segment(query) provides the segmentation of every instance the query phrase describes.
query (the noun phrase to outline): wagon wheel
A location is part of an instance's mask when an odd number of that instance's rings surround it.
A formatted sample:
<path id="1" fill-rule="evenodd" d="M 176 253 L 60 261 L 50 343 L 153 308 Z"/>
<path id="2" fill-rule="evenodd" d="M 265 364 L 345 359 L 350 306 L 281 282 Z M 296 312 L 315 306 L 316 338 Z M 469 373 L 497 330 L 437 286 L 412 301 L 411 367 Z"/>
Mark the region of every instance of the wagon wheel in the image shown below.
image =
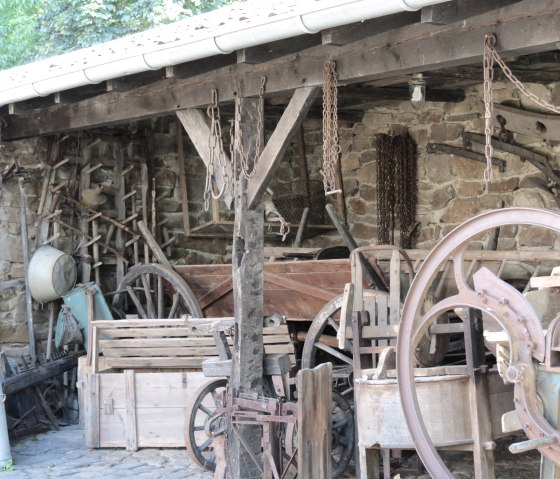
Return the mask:
<path id="1" fill-rule="evenodd" d="M 217 379 L 206 383 L 199 388 L 193 396 L 186 409 L 187 413 L 185 424 L 184 438 L 187 450 L 193 461 L 202 468 L 206 470 L 214 471 L 216 467 L 216 457 L 213 449 L 212 438 L 207 435 L 205 429 L 206 420 L 218 409 L 224 407 L 225 391 L 227 387 L 227 379 Z"/>
<path id="2" fill-rule="evenodd" d="M 306 335 L 302 353 L 301 366 L 303 369 L 312 368 L 320 363 L 329 361 L 333 363 L 333 377 L 341 375 L 350 375 L 352 371 L 352 367 L 353 363 L 351 349 L 351 343 L 347 341 L 348 347 L 342 350 L 338 348 L 338 344 L 337 333 L 339 329 L 339 322 L 335 318 L 342 306 L 344 297 L 340 295 L 330 301 L 322 308 L 314 319 Z"/>
<path id="3" fill-rule="evenodd" d="M 112 303 L 113 310 L 126 314 L 137 314 L 140 319 L 153 318 L 165 319 L 177 318 L 184 314 L 189 314 L 194 317 L 204 317 L 192 291 L 185 281 L 176 271 L 160 264 L 146 264 L 132 267 L 124 277 L 118 287 Z"/>
<path id="4" fill-rule="evenodd" d="M 560 233 L 560 213 L 534 208 L 508 208 L 484 213 L 462 224 L 446 236 L 429 254 L 417 274 L 404 303 L 398 339 L 397 358 L 397 377 L 403 412 L 416 449 L 431 476 L 449 479 L 454 477 L 440 457 L 429 435 L 421 414 L 414 379 L 413 352 L 418 341 L 438 317 L 450 311 L 471 309 L 483 312 L 484 321 L 494 321 L 507 334 L 510 344 L 510 356 L 505 378 L 514 384 L 514 404 L 521 423 L 529 439 L 539 439 L 557 436 L 558 432 L 545 420 L 539 407 L 535 381 L 534 361 L 543 362 L 545 355 L 545 341 L 542 326 L 534 310 L 517 290 L 500 279 L 486 268 L 481 268 L 473 275 L 474 289 L 467 282 L 463 259 L 470 241 L 479 234 L 491 229 L 511 225 L 536 226 L 549 229 Z M 419 307 L 428 294 L 431 284 L 444 263 L 451 259 L 458 293 L 438 302 L 424 313 Z M 560 446 L 554 444 L 548 447 L 538 447 L 541 453 L 554 462 L 560 463 Z M 470 321 L 470 315 L 463 314 L 465 323 Z"/>
<path id="5" fill-rule="evenodd" d="M 332 457 L 332 478 L 334 479 L 342 476 L 351 460 L 353 455 L 355 439 L 354 434 L 355 427 L 353 410 L 349 402 L 338 391 L 332 390 L 332 417 L 331 421 L 332 441 L 331 451 Z"/>

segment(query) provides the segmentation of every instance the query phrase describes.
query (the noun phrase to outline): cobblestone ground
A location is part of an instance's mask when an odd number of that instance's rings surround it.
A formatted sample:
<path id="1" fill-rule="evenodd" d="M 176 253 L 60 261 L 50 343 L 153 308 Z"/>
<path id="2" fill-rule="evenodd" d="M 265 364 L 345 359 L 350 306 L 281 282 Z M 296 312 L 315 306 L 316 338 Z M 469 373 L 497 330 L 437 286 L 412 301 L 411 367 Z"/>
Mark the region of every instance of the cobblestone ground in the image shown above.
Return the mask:
<path id="1" fill-rule="evenodd" d="M 213 474 L 203 471 L 191 462 L 186 451 L 181 449 L 142 449 L 136 452 L 128 452 L 122 449 L 98 449 L 94 450 L 86 448 L 83 436 L 83 429 L 79 426 L 67 426 L 57 432 L 53 431 L 24 439 L 12 445 L 11 450 L 15 471 L 0 473 L 0 479 L 45 479 L 49 478 L 88 479 L 122 479 L 132 477 L 139 479 L 211 479 Z"/>
<path id="2" fill-rule="evenodd" d="M 210 473 L 202 471 L 191 462 L 185 450 L 179 449 L 142 449 L 136 452 L 128 452 L 122 449 L 87 449 L 84 444 L 83 431 L 80 426 L 70 426 L 62 428 L 59 432 L 53 431 L 24 439 L 12 444 L 11 449 L 15 470 L 0 473 L 0 479 L 48 479 L 52 478 L 85 479 L 125 479 L 131 477 L 142 479 L 210 479 L 214 476 Z M 495 458 L 497 479 L 537 479 L 539 475 L 539 453 L 531 453 L 513 457 L 506 448 L 511 441 L 498 442 Z M 474 479 L 472 468 L 472 455 L 466 453 L 446 452 L 444 459 L 457 479 Z M 402 479 L 430 479 L 429 475 L 419 470 L 417 459 L 412 456 L 392 463 L 392 476 Z M 353 474 L 347 473 L 345 479 L 353 478 Z"/>

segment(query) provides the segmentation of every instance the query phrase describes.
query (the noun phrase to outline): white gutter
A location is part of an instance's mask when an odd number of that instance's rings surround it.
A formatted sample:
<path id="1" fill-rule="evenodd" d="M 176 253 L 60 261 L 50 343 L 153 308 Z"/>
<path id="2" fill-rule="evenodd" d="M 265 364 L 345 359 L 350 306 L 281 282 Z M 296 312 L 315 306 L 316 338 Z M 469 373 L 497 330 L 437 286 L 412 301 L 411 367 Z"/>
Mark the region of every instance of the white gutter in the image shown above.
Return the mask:
<path id="1" fill-rule="evenodd" d="M 228 20 L 227 24 L 206 35 L 185 35 L 190 38 L 176 38 L 169 42 L 142 49 L 137 47 L 131 54 L 120 55 L 116 58 L 110 55 L 95 65 L 77 68 L 73 64 L 88 64 L 82 59 L 89 54 L 92 58 L 95 47 L 81 50 L 46 60 L 0 72 L 0 81 L 9 74 L 9 81 L 1 81 L 7 88 L 0 87 L 0 106 L 78 87 L 149 70 L 155 70 L 165 67 L 242 49 L 308 33 L 316 33 L 322 30 L 406 11 L 415 11 L 427 6 L 446 2 L 451 0 L 316 0 L 297 3 L 293 11 L 280 15 L 271 15 L 246 22 Z M 69 65 L 53 71 L 52 64 L 57 64 L 57 59 L 64 59 Z M 168 25 L 151 30 L 163 32 Z M 186 21 L 203 20 L 202 15 Z M 103 45 L 107 46 L 125 39 L 120 39 Z M 255 8 L 264 8 L 263 4 L 255 4 Z"/>

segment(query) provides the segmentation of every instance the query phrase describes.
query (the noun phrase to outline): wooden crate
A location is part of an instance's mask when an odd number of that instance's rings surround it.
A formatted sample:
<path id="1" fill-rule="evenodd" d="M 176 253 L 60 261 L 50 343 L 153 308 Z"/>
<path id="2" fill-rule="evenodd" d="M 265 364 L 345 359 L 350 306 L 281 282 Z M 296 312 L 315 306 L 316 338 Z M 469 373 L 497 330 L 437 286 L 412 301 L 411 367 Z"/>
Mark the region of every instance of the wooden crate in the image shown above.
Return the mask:
<path id="1" fill-rule="evenodd" d="M 80 394 L 80 409 L 86 433 L 86 445 L 91 448 L 113 447 L 134 450 L 144 447 L 185 447 L 184 430 L 187 404 L 202 384 L 210 380 L 201 371 L 202 362 L 211 357 L 217 357 L 218 353 L 211 333 L 195 333 L 188 326 L 186 319 L 143 319 L 139 320 L 98 321 L 91 322 L 93 342 L 88 358 L 81 358 L 78 371 Z M 287 353 L 294 365 L 293 347 L 286 324 L 263 328 L 263 339 L 266 354 Z"/>
<path id="2" fill-rule="evenodd" d="M 84 419 L 87 447 L 94 448 L 110 447 L 131 450 L 146 447 L 185 447 L 184 432 L 186 405 L 201 385 L 209 380 L 202 372 L 188 371 L 181 372 L 155 371 L 141 372 L 129 369 L 121 372 L 81 373 L 81 403 Z"/>

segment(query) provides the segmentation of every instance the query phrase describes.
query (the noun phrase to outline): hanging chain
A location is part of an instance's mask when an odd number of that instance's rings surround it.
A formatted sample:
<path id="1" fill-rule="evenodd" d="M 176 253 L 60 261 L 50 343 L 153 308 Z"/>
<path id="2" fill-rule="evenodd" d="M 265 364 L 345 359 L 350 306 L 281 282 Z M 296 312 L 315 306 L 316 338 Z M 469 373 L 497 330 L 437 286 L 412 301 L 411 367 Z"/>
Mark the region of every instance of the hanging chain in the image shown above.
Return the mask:
<path id="1" fill-rule="evenodd" d="M 238 154 L 241 170 L 241 174 L 248 180 L 254 176 L 256 167 L 258 163 L 261 153 L 264 128 L 264 98 L 266 79 L 264 75 L 261 79 L 261 84 L 259 90 L 259 99 L 257 117 L 257 123 L 255 145 L 255 153 L 252 161 L 252 165 L 249 165 L 249 161 L 243 147 L 243 130 L 241 124 L 241 95 L 237 95 L 235 102 L 234 120 L 231 125 L 230 132 L 232 140 L 230 146 L 231 153 L 233 158 L 234 153 Z"/>
<path id="2" fill-rule="evenodd" d="M 398 226 L 400 230 L 400 246 L 404 248 L 410 248 L 411 246 L 416 214 L 417 195 L 416 164 L 416 148 L 408 136 L 392 136 L 384 134 L 375 135 L 377 154 L 377 240 L 378 244 L 395 244 L 395 230 Z"/>
<path id="3" fill-rule="evenodd" d="M 493 181 L 492 159 L 493 155 L 493 147 L 491 141 L 493 133 L 493 93 L 492 89 L 494 58 L 491 52 L 492 47 L 496 38 L 492 35 L 485 35 L 485 44 L 483 60 L 484 94 L 485 116 L 485 154 L 487 165 L 484 174 L 484 178 L 487 183 Z"/>
<path id="4" fill-rule="evenodd" d="M 493 128 L 492 120 L 493 114 L 492 89 L 493 71 L 494 62 L 498 64 L 506 77 L 510 80 L 520 93 L 541 107 L 555 113 L 560 114 L 560 107 L 547 102 L 529 90 L 513 73 L 503 60 L 495 49 L 496 37 L 491 35 L 485 35 L 484 50 L 484 92 L 485 114 L 485 125 L 486 143 L 485 152 L 488 165 L 485 174 L 485 181 L 491 181 L 493 177 L 492 173 L 491 164 L 493 149 L 491 143 Z"/>
<path id="5" fill-rule="evenodd" d="M 206 172 L 206 177 L 204 193 L 204 207 L 207 212 L 210 205 L 210 198 L 217 199 L 221 198 L 230 184 L 231 179 L 228 171 L 229 167 L 226 154 L 225 154 L 222 136 L 220 111 L 218 104 L 218 93 L 216 89 L 212 89 L 212 100 L 207 109 L 207 115 L 210 120 L 210 126 L 208 140 L 209 157 Z M 215 175 L 216 167 L 219 167 L 222 174 L 222 186 L 218 192 L 214 191 Z"/>
<path id="6" fill-rule="evenodd" d="M 329 60 L 324 66 L 323 97 L 323 169 L 319 172 L 323 175 L 323 180 L 325 195 L 329 195 L 342 192 L 336 188 L 336 167 L 339 159 L 340 149 L 338 138 L 337 94 L 337 81 L 336 64 L 333 60 Z"/>

